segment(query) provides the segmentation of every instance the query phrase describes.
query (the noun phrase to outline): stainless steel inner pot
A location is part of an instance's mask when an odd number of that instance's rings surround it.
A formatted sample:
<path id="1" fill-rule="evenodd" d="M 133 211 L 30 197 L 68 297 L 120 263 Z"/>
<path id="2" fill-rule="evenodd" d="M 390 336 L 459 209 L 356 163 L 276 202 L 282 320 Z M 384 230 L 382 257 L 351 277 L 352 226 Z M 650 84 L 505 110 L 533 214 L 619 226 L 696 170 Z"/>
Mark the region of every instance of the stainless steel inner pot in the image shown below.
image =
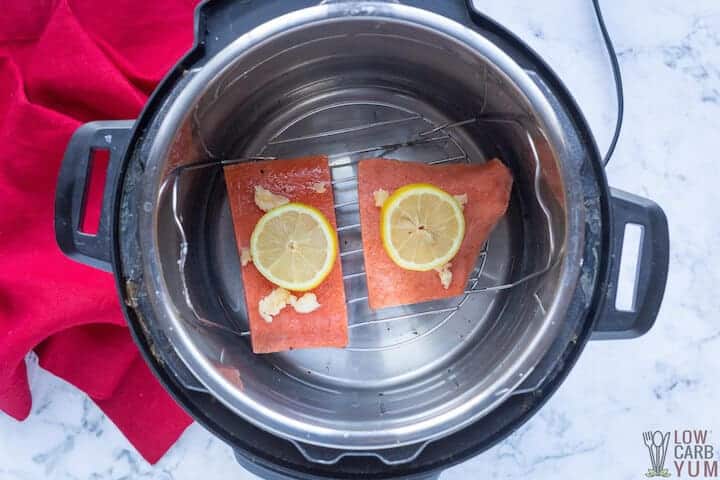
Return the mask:
<path id="1" fill-rule="evenodd" d="M 307 445 L 354 451 L 375 451 L 428 442 L 451 433 L 488 414 L 513 391 L 533 369 L 556 335 L 579 274 L 584 223 L 578 172 L 573 169 L 557 119 L 535 80 L 485 37 L 444 17 L 396 3 L 357 2 L 324 4 L 279 17 L 243 35 L 200 68 L 188 72 L 183 92 L 164 106 L 154 143 L 146 160 L 140 227 L 146 279 L 157 318 L 186 366 L 216 398 L 246 420 L 274 434 Z M 172 179 L 177 166 L 262 155 L 289 158 L 308 154 L 329 154 L 332 167 L 350 323 L 350 347 L 254 355 L 250 348 L 240 269 L 221 167 L 203 168 L 183 172 L 174 191 Z M 467 289 L 474 290 L 520 282 L 511 288 L 470 293 L 452 300 L 372 312 L 367 305 L 354 174 L 357 160 L 381 155 L 412 162 L 482 162 L 497 155 L 513 170 L 515 185 L 508 213 L 493 232 Z M 426 141 L 390 149 L 378 147 L 420 138 Z M 184 243 L 172 212 L 174 207 L 186 235 Z M 186 260 L 178 262 L 185 247 Z"/>

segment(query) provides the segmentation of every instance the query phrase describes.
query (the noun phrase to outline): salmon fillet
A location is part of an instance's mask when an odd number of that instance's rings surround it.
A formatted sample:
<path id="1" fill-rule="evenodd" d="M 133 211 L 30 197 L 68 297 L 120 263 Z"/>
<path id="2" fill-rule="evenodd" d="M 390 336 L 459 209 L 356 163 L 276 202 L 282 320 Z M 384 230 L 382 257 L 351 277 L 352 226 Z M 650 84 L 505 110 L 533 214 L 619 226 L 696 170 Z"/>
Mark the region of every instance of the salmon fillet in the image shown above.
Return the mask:
<path id="1" fill-rule="evenodd" d="M 347 346 L 348 336 L 346 304 L 340 260 L 338 256 L 335 266 L 322 284 L 314 290 L 321 307 L 313 312 L 299 315 L 291 306 L 285 308 L 268 323 L 261 317 L 258 307 L 259 302 L 277 287 L 262 276 L 251 262 L 241 268 L 250 328 L 252 346 L 254 353 L 269 353 L 301 348 L 342 347 Z M 238 251 L 242 256 L 242 250 L 250 248 L 250 238 L 256 224 L 264 214 L 255 203 L 255 187 L 260 186 L 277 195 L 281 195 L 293 202 L 299 202 L 313 206 L 325 215 L 333 227 L 337 229 L 330 173 L 327 157 L 317 156 L 304 158 L 241 163 L 224 168 L 224 172 L 232 215 Z M 317 188 L 318 184 L 325 184 L 328 188 Z"/>
<path id="2" fill-rule="evenodd" d="M 362 235 L 370 307 L 374 309 L 418 303 L 461 295 L 464 291 L 483 244 L 496 224 L 504 214 L 508 206 L 513 179 L 510 172 L 497 158 L 485 164 L 430 165 L 386 159 L 368 159 L 360 162 L 358 168 L 358 188 Z M 458 253 L 452 261 L 452 282 L 447 290 L 442 287 L 437 271 L 421 272 L 405 270 L 395 264 L 386 253 L 382 243 L 380 231 L 380 210 L 375 203 L 374 192 L 383 189 L 390 193 L 402 186 L 413 183 L 430 183 L 454 195 L 467 194 L 468 201 L 464 209 L 466 224 L 466 234 Z"/>

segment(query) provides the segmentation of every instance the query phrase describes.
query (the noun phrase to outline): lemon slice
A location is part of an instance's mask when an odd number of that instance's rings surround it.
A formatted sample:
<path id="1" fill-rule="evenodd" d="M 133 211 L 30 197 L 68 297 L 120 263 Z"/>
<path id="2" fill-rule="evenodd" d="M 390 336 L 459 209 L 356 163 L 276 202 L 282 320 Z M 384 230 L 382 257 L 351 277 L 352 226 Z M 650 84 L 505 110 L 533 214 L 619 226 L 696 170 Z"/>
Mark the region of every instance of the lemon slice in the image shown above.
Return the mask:
<path id="1" fill-rule="evenodd" d="M 450 194 L 433 185 L 419 183 L 404 186 L 395 191 L 383 204 L 381 212 L 381 235 L 384 248 L 393 262 L 404 269 L 416 271 L 428 271 L 442 267 L 455 257 L 459 250 L 465 234 L 465 221 L 461 204 Z"/>
<path id="2" fill-rule="evenodd" d="M 316 208 L 300 203 L 289 203 L 270 210 L 257 223 L 250 239 L 250 250 L 253 263 L 260 273 L 273 284 L 291 291 L 302 292 L 312 290 L 322 283 L 332 270 L 338 254 L 338 243 L 335 231 L 325 216 Z"/>

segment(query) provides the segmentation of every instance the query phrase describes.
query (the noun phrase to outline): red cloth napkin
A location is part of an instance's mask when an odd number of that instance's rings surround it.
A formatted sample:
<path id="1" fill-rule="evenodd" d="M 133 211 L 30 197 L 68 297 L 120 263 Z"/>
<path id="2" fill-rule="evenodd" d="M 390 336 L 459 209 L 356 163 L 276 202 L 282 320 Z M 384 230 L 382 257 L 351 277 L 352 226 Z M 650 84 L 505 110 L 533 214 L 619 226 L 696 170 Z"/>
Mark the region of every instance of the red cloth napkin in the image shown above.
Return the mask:
<path id="1" fill-rule="evenodd" d="M 0 18 L 0 409 L 20 420 L 28 417 L 32 403 L 23 357 L 34 348 L 42 367 L 76 385 L 90 396 L 150 463 L 158 460 L 192 421 L 169 397 L 145 365 L 126 328 L 111 276 L 65 258 L 55 243 L 53 226 L 55 185 L 62 156 L 72 132 L 84 122 L 100 119 L 135 119 L 157 82 L 192 44 L 194 1 L 124 0 L 101 2 L 94 0 L 8 0 L 2 3 Z"/>

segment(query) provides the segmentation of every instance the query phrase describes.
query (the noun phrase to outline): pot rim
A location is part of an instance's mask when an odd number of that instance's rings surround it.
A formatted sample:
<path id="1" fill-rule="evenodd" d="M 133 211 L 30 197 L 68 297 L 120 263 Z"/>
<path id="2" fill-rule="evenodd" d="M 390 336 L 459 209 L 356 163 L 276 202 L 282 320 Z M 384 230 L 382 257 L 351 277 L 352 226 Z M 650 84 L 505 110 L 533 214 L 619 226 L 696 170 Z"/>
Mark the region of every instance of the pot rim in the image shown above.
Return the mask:
<path id="1" fill-rule="evenodd" d="M 140 236 L 141 249 L 147 259 L 144 263 L 150 301 L 157 307 L 155 311 L 175 327 L 166 332 L 178 354 L 189 369 L 216 398 L 243 418 L 261 428 L 281 437 L 333 448 L 352 450 L 382 449 L 425 442 L 448 435 L 475 421 L 504 401 L 532 370 L 547 350 L 559 328 L 567 307 L 579 277 L 584 239 L 584 213 L 582 208 L 569 208 L 566 214 L 566 234 L 563 240 L 563 259 L 561 265 L 562 289 L 551 305 L 543 327 L 514 363 L 487 390 L 506 392 L 489 398 L 485 395 L 447 412 L 446 416 L 459 420 L 449 425 L 440 418 L 413 425 L 411 433 L 407 427 L 382 431 L 352 431 L 351 438 L 345 438 L 339 431 L 331 432 L 271 410 L 243 396 L 237 388 L 216 372 L 214 367 L 195 346 L 185 331 L 181 319 L 173 311 L 161 269 L 158 253 L 157 234 Z M 195 72 L 182 91 L 169 107 L 154 138 L 147 165 L 152 166 L 146 174 L 156 180 L 162 173 L 161 164 L 173 135 L 200 90 L 243 52 L 282 32 L 315 23 L 351 16 L 361 17 L 374 16 L 388 17 L 392 20 L 407 22 L 442 33 L 493 62 L 526 97 L 553 147 L 564 144 L 559 123 L 550 104 L 532 78 L 501 49 L 478 33 L 442 16 L 409 6 L 376 2 L 360 2 L 375 10 L 350 11 L 343 4 L 321 5 L 296 11 L 268 22 L 240 37 L 206 63 L 203 68 Z M 567 152 L 554 148 L 559 159 L 568 205 L 583 203 L 578 171 L 573 171 Z M 139 208 L 140 231 L 155 231 L 157 208 L 148 212 Z M 159 182 L 148 181 L 144 187 L 142 200 L 157 199 Z"/>

